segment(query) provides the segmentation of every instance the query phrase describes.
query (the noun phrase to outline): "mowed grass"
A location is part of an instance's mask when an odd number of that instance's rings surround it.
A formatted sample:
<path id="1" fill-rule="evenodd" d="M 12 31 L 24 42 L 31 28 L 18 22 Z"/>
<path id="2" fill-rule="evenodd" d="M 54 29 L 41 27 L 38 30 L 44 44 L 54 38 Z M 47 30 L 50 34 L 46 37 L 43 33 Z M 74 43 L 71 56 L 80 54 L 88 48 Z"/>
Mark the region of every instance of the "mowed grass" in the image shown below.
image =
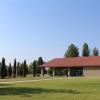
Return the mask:
<path id="1" fill-rule="evenodd" d="M 22 83 L 6 84 L 0 84 L 0 100 L 100 100 L 100 78 L 65 78 L 61 79 L 47 80 L 32 82 L 26 83 Z"/>

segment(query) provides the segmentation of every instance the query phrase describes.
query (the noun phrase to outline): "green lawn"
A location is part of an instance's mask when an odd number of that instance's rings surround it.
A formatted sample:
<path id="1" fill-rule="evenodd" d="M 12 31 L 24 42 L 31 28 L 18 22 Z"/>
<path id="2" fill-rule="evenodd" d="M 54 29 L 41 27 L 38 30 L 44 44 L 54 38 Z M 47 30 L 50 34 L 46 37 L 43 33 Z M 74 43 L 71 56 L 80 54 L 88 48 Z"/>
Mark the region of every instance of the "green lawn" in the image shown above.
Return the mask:
<path id="1" fill-rule="evenodd" d="M 0 84 L 0 100 L 100 100 L 100 78 L 66 78 L 62 79 L 50 80 L 41 81 L 26 83 L 22 83 L 6 84 Z"/>

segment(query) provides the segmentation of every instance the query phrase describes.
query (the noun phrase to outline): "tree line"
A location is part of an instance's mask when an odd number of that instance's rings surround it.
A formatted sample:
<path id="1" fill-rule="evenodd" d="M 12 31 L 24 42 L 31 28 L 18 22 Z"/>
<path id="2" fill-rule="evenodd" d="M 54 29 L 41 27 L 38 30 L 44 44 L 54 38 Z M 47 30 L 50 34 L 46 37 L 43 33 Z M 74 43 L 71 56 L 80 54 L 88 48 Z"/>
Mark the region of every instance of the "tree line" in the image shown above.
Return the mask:
<path id="1" fill-rule="evenodd" d="M 38 60 L 35 60 L 29 65 L 28 66 L 25 59 L 23 63 L 21 63 L 16 61 L 16 59 L 14 59 L 14 63 L 12 66 L 10 62 L 8 66 L 7 66 L 5 62 L 5 58 L 2 58 L 2 62 L 0 64 L 0 75 L 1 79 L 7 78 L 6 77 L 10 78 L 14 77 L 12 78 L 21 77 L 25 77 L 29 74 L 33 74 L 34 78 L 38 73 L 40 76 L 41 70 L 39 66 L 43 64 L 44 62 L 41 56 L 40 58 L 39 56 Z"/>
<path id="2" fill-rule="evenodd" d="M 40 76 L 41 72 L 41 68 L 39 66 L 45 63 L 42 58 L 43 57 L 39 57 L 38 60 L 34 60 L 30 65 L 27 65 L 26 60 L 23 61 L 23 63 L 17 62 L 15 58 L 14 60 L 14 64 L 12 66 L 11 63 L 8 65 L 5 64 L 5 58 L 2 58 L 2 62 L 0 64 L 0 75 L 1 79 L 5 78 L 6 77 L 10 78 L 14 77 L 12 78 L 21 77 L 25 77 L 29 74 L 33 75 L 33 77 L 38 76 Z M 94 47 L 91 54 L 91 51 L 87 43 L 84 43 L 82 49 L 82 56 L 86 57 L 89 56 L 99 56 L 99 52 L 98 48 L 95 47 L 95 49 Z M 74 44 L 70 44 L 64 55 L 64 57 L 76 57 L 80 56 L 79 52 L 79 48 L 75 45 Z M 52 74 L 52 70 L 50 67 L 48 73 L 51 74 Z M 62 71 L 65 73 L 67 73 L 67 70 Z M 44 69 L 44 73 L 46 73 L 46 69 Z"/>
<path id="3" fill-rule="evenodd" d="M 84 43 L 82 49 L 82 55 L 83 57 L 92 56 L 99 56 L 99 52 L 98 48 L 94 47 L 92 51 L 92 53 L 87 43 Z M 68 48 L 65 53 L 64 57 L 76 57 L 80 56 L 79 53 L 79 48 L 73 44 L 72 44 L 68 46 Z"/>

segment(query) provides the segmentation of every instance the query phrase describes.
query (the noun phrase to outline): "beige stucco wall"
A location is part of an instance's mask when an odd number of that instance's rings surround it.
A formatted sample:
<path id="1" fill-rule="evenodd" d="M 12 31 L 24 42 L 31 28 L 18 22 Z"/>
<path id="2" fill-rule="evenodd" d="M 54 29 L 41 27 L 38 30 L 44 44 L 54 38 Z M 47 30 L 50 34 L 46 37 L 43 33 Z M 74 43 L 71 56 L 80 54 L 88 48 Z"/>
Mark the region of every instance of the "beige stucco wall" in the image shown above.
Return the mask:
<path id="1" fill-rule="evenodd" d="M 100 77 L 100 67 L 84 67 L 83 70 L 84 76 L 88 76 L 86 77 L 91 76 L 95 76 L 93 77 L 97 76 L 95 77 Z"/>

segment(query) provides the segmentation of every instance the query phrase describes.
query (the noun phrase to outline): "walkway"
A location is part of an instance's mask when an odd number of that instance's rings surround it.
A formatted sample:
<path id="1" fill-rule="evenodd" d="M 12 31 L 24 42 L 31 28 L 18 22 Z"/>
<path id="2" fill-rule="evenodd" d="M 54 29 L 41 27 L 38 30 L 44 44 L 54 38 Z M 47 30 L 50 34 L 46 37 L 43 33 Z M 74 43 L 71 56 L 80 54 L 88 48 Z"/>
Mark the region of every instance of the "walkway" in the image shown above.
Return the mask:
<path id="1" fill-rule="evenodd" d="M 20 83 L 25 83 L 32 82 L 45 81 L 50 80 L 54 80 L 58 79 L 56 80 L 61 79 L 66 79 L 64 78 L 53 78 L 51 79 L 42 79 L 32 80 L 28 80 L 18 81 L 14 81 L 4 82 L 0 82 L 0 84 L 7 84 Z"/>

